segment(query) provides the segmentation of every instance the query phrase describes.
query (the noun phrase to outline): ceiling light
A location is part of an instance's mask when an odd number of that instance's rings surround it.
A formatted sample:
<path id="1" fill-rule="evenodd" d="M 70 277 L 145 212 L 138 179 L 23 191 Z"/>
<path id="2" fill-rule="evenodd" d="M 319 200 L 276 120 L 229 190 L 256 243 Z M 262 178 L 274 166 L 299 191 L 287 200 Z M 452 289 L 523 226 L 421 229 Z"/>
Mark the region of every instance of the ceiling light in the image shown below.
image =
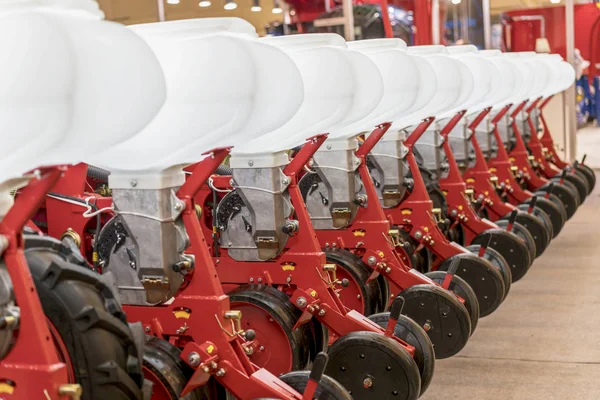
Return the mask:
<path id="1" fill-rule="evenodd" d="M 176 5 L 180 3 L 180 0 L 167 0 L 167 4 Z"/>
<path id="2" fill-rule="evenodd" d="M 254 12 L 258 12 L 262 11 L 262 8 L 260 4 L 260 0 L 253 0 L 253 4 L 251 8 L 251 11 Z"/>
<path id="3" fill-rule="evenodd" d="M 225 2 L 224 9 L 227 10 L 233 10 L 237 8 L 237 3 L 233 0 L 226 0 Z"/>
<path id="4" fill-rule="evenodd" d="M 560 4 L 561 2 L 561 0 L 550 0 L 550 3 L 555 4 Z"/>
<path id="5" fill-rule="evenodd" d="M 275 0 L 274 3 L 274 5 L 272 11 L 273 14 L 281 14 L 283 11 L 280 5 L 278 0 Z"/>
<path id="6" fill-rule="evenodd" d="M 461 0 L 451 0 L 452 4 L 455 4 L 456 5 L 461 3 Z"/>
<path id="7" fill-rule="evenodd" d="M 198 3 L 199 7 L 203 7 L 203 8 L 211 6 L 211 1 L 209 0 L 202 0 Z"/>

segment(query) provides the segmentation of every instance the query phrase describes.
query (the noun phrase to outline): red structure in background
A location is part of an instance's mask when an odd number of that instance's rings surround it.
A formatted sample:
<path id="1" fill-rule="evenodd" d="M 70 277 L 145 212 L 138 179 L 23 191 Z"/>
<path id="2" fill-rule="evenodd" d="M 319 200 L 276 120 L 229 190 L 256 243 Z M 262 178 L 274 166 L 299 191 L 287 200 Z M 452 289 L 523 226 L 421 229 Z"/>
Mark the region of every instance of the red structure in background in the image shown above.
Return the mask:
<path id="1" fill-rule="evenodd" d="M 430 0 L 353 0 L 354 5 L 371 4 L 381 5 L 382 9 L 387 9 L 388 5 L 393 5 L 414 13 L 415 45 L 425 45 L 433 43 L 432 29 L 431 2 Z M 295 12 L 291 17 L 291 22 L 294 24 L 299 23 L 312 22 L 326 11 L 325 4 L 326 0 L 287 0 L 287 2 Z M 392 37 L 392 30 L 387 12 L 382 15 L 386 37 Z M 443 32 L 442 21 L 444 22 L 445 4 L 441 1 L 440 8 L 440 31 Z M 338 7 L 341 3 L 334 0 L 329 0 L 331 8 Z"/>
<path id="2" fill-rule="evenodd" d="M 565 59 L 566 57 L 565 7 L 555 7 L 524 9 L 507 12 L 502 15 L 505 51 L 535 51 L 536 39 L 546 36 L 549 43 L 551 52 L 561 54 Z M 579 4 L 574 6 L 575 30 L 575 47 L 579 49 L 583 58 L 590 61 L 589 75 L 599 75 L 596 64 L 600 63 L 600 9 L 597 3 L 592 4 Z"/>

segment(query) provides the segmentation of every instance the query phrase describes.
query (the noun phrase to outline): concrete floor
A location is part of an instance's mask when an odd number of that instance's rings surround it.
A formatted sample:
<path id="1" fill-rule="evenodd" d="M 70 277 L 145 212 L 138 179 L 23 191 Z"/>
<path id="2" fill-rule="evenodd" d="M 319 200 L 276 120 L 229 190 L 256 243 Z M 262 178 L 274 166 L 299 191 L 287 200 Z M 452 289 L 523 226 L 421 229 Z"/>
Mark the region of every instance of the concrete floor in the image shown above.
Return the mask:
<path id="1" fill-rule="evenodd" d="M 476 331 L 465 349 L 455 357 L 437 362 L 434 379 L 431 386 L 422 399 L 429 400 L 468 400 L 557 399 L 600 400 L 600 261 L 600 186 L 594 191 L 542 256 L 537 259 L 526 276 L 512 287 L 508 297 L 496 312 L 480 321 Z M 600 149 L 600 128 L 595 136 L 596 149 Z M 600 167 L 600 152 L 597 152 L 598 163 Z"/>

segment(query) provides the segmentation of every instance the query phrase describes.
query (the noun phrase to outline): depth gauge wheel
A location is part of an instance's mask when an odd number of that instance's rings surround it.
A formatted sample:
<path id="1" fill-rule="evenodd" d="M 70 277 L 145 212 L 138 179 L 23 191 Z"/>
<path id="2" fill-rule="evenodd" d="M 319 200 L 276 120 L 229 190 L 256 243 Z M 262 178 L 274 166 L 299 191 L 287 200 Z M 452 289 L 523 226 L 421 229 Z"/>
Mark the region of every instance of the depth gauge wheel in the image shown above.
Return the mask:
<path id="1" fill-rule="evenodd" d="M 512 227 L 512 229 L 510 232 L 516 235 L 523 240 L 523 242 L 526 246 L 530 254 L 531 263 L 535 260 L 536 252 L 536 248 L 535 241 L 532 235 L 528 229 L 524 227 L 521 223 L 515 222 Z M 499 227 L 505 230 L 508 228 L 509 223 L 508 219 L 500 219 L 495 222 Z M 513 282 L 520 279 L 529 270 L 521 269 L 520 270 L 522 274 L 517 273 L 516 275 L 513 269 Z M 526 214 L 531 223 L 537 223 L 542 224 L 534 217 Z"/>
<path id="2" fill-rule="evenodd" d="M 467 343 L 472 331 L 471 318 L 469 311 L 453 293 L 435 285 L 427 284 L 410 286 L 397 295 L 405 300 L 402 313 L 410 318 L 426 331 L 435 349 L 435 356 L 439 359 L 450 357 L 460 352 Z"/>
<path id="3" fill-rule="evenodd" d="M 566 221 L 566 211 L 563 204 L 556 196 L 551 194 L 549 199 L 545 198 L 545 193 L 536 193 L 537 200 L 536 201 L 536 207 L 538 207 L 546 213 L 552 225 L 552 238 L 556 237 L 563 227 Z M 532 198 L 525 200 L 524 204 L 529 204 Z"/>
<path id="4" fill-rule="evenodd" d="M 458 267 L 456 274 L 465 280 L 474 291 L 477 297 L 480 308 L 480 317 L 484 317 L 490 314 L 499 307 L 504 298 L 504 285 L 502 276 L 491 263 L 470 253 L 461 253 L 448 258 L 439 265 L 438 270 L 447 271 L 454 259 L 459 259 Z"/>
<path id="5" fill-rule="evenodd" d="M 328 353 L 329 359 L 325 373 L 337 381 L 348 390 L 354 399 L 386 399 L 415 400 L 419 397 L 420 387 L 420 375 L 418 367 L 408 351 L 395 340 L 380 333 L 364 331 L 350 333 L 336 340 L 329 349 Z"/>
<path id="6" fill-rule="evenodd" d="M 557 196 L 563 204 L 565 208 L 567 215 L 567 219 L 570 219 L 575 213 L 579 205 L 578 198 L 578 194 L 575 189 L 569 189 L 566 185 L 562 185 L 555 181 L 554 180 L 552 187 L 551 193 Z M 537 189 L 537 192 L 546 192 L 550 191 L 550 184 L 547 184 Z"/>
<path id="7" fill-rule="evenodd" d="M 499 271 L 502 276 L 505 288 L 504 295 L 505 300 L 510 290 L 511 285 L 512 281 L 512 273 L 510 267 L 508 263 L 502 255 L 496 250 L 490 246 L 491 247 L 486 248 L 484 253 L 483 258 L 487 260 Z M 465 248 L 470 251 L 474 254 L 478 255 L 481 249 L 481 245 L 470 245 Z"/>
<path id="8" fill-rule="evenodd" d="M 82 386 L 84 399 L 95 400 L 119 400 L 142 399 L 142 391 L 143 381 L 141 353 L 132 330 L 127 323 L 119 302 L 112 289 L 99 275 L 81 266 L 68 262 L 71 251 L 53 238 L 25 234 L 25 255 L 60 358 L 66 363 L 72 380 Z"/>
<path id="9" fill-rule="evenodd" d="M 414 359 L 419 369 L 421 380 L 420 396 L 422 396 L 429 386 L 433 377 L 435 362 L 435 355 L 433 345 L 426 332 L 414 321 L 410 318 L 401 314 L 398 319 L 397 323 L 394 330 L 394 335 L 415 347 Z M 390 316 L 390 312 L 385 312 L 372 315 L 368 318 L 380 326 L 385 329 L 387 326 Z"/>
<path id="10" fill-rule="evenodd" d="M 577 168 L 577 171 L 581 172 L 585 177 L 589 184 L 590 189 L 593 190 L 595 186 L 596 182 L 596 178 L 594 170 L 589 167 L 589 166 L 579 163 L 576 168 Z"/>
<path id="11" fill-rule="evenodd" d="M 323 375 L 320 380 L 316 389 L 314 398 L 320 400 L 352 400 L 352 397 L 348 391 L 338 382 L 332 378 L 326 375 Z M 303 393 L 307 385 L 309 378 L 310 371 L 293 371 L 282 375 L 278 378 L 301 394 Z"/>
<path id="12" fill-rule="evenodd" d="M 500 253 L 510 268 L 510 272 L 511 280 L 509 284 L 514 281 L 516 276 L 524 276 L 529 269 L 533 261 L 528 248 L 523 239 L 511 232 L 498 228 L 493 228 L 480 233 L 472 240 L 471 245 L 482 245 L 495 250 Z"/>

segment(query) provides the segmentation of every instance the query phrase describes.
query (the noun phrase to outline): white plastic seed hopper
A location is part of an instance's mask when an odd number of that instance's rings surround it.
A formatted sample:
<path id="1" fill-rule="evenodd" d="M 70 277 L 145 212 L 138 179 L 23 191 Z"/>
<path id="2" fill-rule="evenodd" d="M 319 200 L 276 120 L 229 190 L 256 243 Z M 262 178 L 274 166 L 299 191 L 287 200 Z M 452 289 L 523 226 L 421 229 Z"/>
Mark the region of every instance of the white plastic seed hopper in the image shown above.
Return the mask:
<path id="1" fill-rule="evenodd" d="M 544 97 L 548 97 L 561 92 L 565 90 L 572 85 L 575 79 L 575 71 L 571 65 L 563 60 L 561 56 L 557 54 L 537 54 L 536 56 L 548 66 L 550 74 L 548 79 L 546 88 L 544 93 Z"/>
<path id="2" fill-rule="evenodd" d="M 3 78 L 0 84 L 0 132 L 2 139 L 0 150 L 0 182 L 17 177 L 27 171 L 43 165 L 76 163 L 98 149 L 126 140 L 144 127 L 164 102 L 164 77 L 155 57 L 143 40 L 120 24 L 105 22 L 96 2 L 91 0 L 73 1 L 48 0 L 43 2 L 13 0 L 0 3 L 0 33 L 7 39 L 0 44 L 0 66 Z M 1 190 L 5 194 L 13 185 L 5 184 Z M 10 204 L 5 195 L 3 204 Z"/>
<path id="3" fill-rule="evenodd" d="M 439 170 L 441 163 L 441 152 L 440 147 L 443 139 L 439 136 L 439 130 L 445 126 L 454 115 L 463 110 L 468 103 L 474 89 L 474 81 L 473 74 L 465 63 L 451 56 L 447 49 L 443 46 L 416 46 L 408 49 L 425 57 L 435 67 L 438 83 L 438 92 L 431 103 L 425 108 L 425 112 L 432 114 L 423 116 L 435 116 L 436 120 L 421 137 L 417 142 L 416 146 L 424 167 L 430 170 Z"/>
<path id="4" fill-rule="evenodd" d="M 363 118 L 332 130 L 324 145 L 314 156 L 315 166 L 318 176 L 306 176 L 305 179 L 310 179 L 312 188 L 317 184 L 322 188 L 305 193 L 306 204 L 315 228 L 320 229 L 340 228 L 347 225 L 354 216 L 358 208 L 357 201 L 360 197 L 355 172 L 359 162 L 354 153 L 358 146 L 356 137 L 363 133 L 369 133 L 379 124 L 389 121 L 389 118 L 404 112 L 410 108 L 417 97 L 419 86 L 419 64 L 406 51 L 406 45 L 401 39 L 375 39 L 348 43 L 349 53 L 361 58 L 368 57 L 376 66 L 383 82 L 383 96 L 376 106 L 363 104 L 372 111 L 362 114 Z M 317 193 L 325 193 L 328 200 L 326 205 Z M 336 209 L 332 210 L 330 204 L 336 204 Z M 393 152 L 393 146 L 388 146 L 388 151 Z"/>
<path id="5" fill-rule="evenodd" d="M 235 18 L 216 18 L 174 21 L 130 26 L 131 30 L 143 37 L 155 53 L 164 71 L 167 84 L 167 97 L 163 107 L 147 127 L 132 139 L 101 154 L 93 161 L 112 171 L 111 187 L 129 188 L 132 180 L 136 180 L 136 187 L 156 188 L 179 185 L 184 181 L 181 167 L 200 160 L 202 153 L 218 146 L 231 146 L 247 142 L 282 125 L 295 114 L 303 99 L 303 85 L 301 77 L 292 59 L 279 49 L 257 39 L 254 29 L 248 22 Z"/>
<path id="6" fill-rule="evenodd" d="M 284 125 L 232 151 L 231 164 L 232 168 L 249 168 L 281 166 L 287 163 L 287 156 L 284 151 L 301 144 L 308 138 L 317 134 L 331 132 L 341 127 L 351 124 L 367 115 L 377 106 L 383 95 L 383 83 L 377 67 L 369 58 L 358 53 L 349 51 L 343 38 L 336 34 L 306 34 L 272 38 L 264 38 L 259 41 L 276 47 L 286 52 L 295 62 L 302 76 L 304 83 L 304 100 L 298 112 Z"/>

